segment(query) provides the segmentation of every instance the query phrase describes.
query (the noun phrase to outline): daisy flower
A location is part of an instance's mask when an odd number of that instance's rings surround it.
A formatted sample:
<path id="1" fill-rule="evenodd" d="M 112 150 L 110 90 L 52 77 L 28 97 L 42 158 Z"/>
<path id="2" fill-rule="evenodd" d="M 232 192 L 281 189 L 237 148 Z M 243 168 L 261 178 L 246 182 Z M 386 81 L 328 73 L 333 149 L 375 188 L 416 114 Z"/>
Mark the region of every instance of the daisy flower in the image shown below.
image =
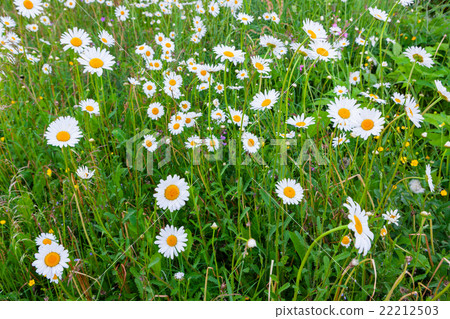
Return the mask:
<path id="1" fill-rule="evenodd" d="M 271 49 L 275 55 L 280 55 L 282 50 L 284 55 L 287 52 L 284 43 L 278 39 L 272 36 L 266 35 L 264 35 L 260 37 L 260 45 L 263 47 L 267 47 Z"/>
<path id="2" fill-rule="evenodd" d="M 443 86 L 441 81 L 437 80 L 435 80 L 435 84 L 438 92 L 441 97 L 442 98 L 446 101 L 449 102 L 450 100 L 450 92 L 448 92 L 446 88 Z"/>
<path id="3" fill-rule="evenodd" d="M 373 135 L 374 136 L 378 136 L 383 128 L 384 120 L 380 111 L 373 109 L 362 108 L 355 117 L 353 121 L 353 127 L 352 131 L 355 136 L 358 136 L 366 140 L 369 136 Z"/>
<path id="4" fill-rule="evenodd" d="M 382 226 L 384 227 L 380 230 L 380 235 L 381 237 L 385 237 L 387 235 L 387 231 L 386 226 Z"/>
<path id="5" fill-rule="evenodd" d="M 403 105 L 405 101 L 405 96 L 402 94 L 395 92 L 394 92 L 392 97 L 390 98 L 397 104 Z"/>
<path id="6" fill-rule="evenodd" d="M 347 248 L 349 247 L 351 242 L 351 238 L 350 237 L 346 235 L 347 236 L 343 236 L 343 239 L 342 237 L 340 244 L 341 242 L 341 245 Z"/>
<path id="7" fill-rule="evenodd" d="M 156 85 L 152 81 L 148 81 L 143 84 L 143 90 L 147 97 L 152 97 L 156 91 Z"/>
<path id="8" fill-rule="evenodd" d="M 90 36 L 84 30 L 76 28 L 70 29 L 61 36 L 60 43 L 64 45 L 63 50 L 66 51 L 69 49 L 73 49 L 76 53 L 81 53 L 92 43 Z"/>
<path id="9" fill-rule="evenodd" d="M 310 39 L 315 41 L 321 39 L 326 40 L 327 36 L 326 32 L 322 25 L 322 24 L 307 19 L 303 21 L 303 25 L 302 29 L 307 33 L 310 38 Z"/>
<path id="10" fill-rule="evenodd" d="M 0 17 L 0 19 L 1 23 L 5 25 L 8 28 L 12 28 L 16 26 L 16 23 L 11 17 L 7 16 L 3 16 L 5 17 Z"/>
<path id="11" fill-rule="evenodd" d="M 226 116 L 224 112 L 220 109 L 216 109 L 211 112 L 211 118 L 217 122 L 219 123 L 223 123 L 226 119 Z"/>
<path id="12" fill-rule="evenodd" d="M 434 192 L 435 188 L 435 186 L 434 186 L 431 174 L 431 167 L 428 163 L 426 166 L 426 179 L 429 186 L 431 192 Z"/>
<path id="13" fill-rule="evenodd" d="M 236 70 L 237 75 L 235 76 L 240 80 L 242 80 L 249 77 L 248 74 L 249 73 L 245 70 Z"/>
<path id="14" fill-rule="evenodd" d="M 254 18 L 251 16 L 247 14 L 243 13 L 238 13 L 237 18 L 242 24 L 247 25 L 254 21 Z"/>
<path id="15" fill-rule="evenodd" d="M 186 111 L 185 112 L 189 110 L 191 107 L 191 103 L 188 101 L 181 101 L 179 104 L 180 108 L 181 106 L 182 111 Z"/>
<path id="16" fill-rule="evenodd" d="M 154 152 L 157 149 L 158 145 L 158 144 L 155 137 L 152 135 L 145 135 L 144 137 L 144 141 L 142 145 L 150 152 Z"/>
<path id="17" fill-rule="evenodd" d="M 257 136 L 253 134 L 248 132 L 244 132 L 242 135 L 241 140 L 242 141 L 244 150 L 249 153 L 256 153 L 260 147 L 260 143 L 258 138 Z"/>
<path id="18" fill-rule="evenodd" d="M 357 85 L 360 81 L 360 75 L 359 71 L 355 71 L 355 72 L 350 73 L 349 77 L 349 81 L 351 85 Z"/>
<path id="19" fill-rule="evenodd" d="M 189 149 L 195 148 L 202 145 L 202 141 L 199 136 L 195 135 L 190 137 L 189 137 L 185 143 L 186 148 Z"/>
<path id="20" fill-rule="evenodd" d="M 205 138 L 202 144 L 206 145 L 207 148 L 209 152 L 214 152 L 218 150 L 220 146 L 219 141 L 216 136 L 212 135 L 211 137 Z"/>
<path id="21" fill-rule="evenodd" d="M 372 101 L 374 101 L 381 104 L 386 104 L 386 100 L 381 99 L 378 95 L 370 93 L 362 92 L 360 94 L 364 96 L 369 98 Z"/>
<path id="22" fill-rule="evenodd" d="M 55 275 L 60 276 L 65 268 L 66 268 L 70 265 L 66 264 L 70 261 L 68 252 L 63 246 L 54 242 L 48 245 L 41 245 L 38 251 L 35 255 L 36 260 L 32 264 L 36 269 L 37 273 L 46 277 L 51 280 Z"/>
<path id="23" fill-rule="evenodd" d="M 336 59 L 337 57 L 337 52 L 333 47 L 331 44 L 326 41 L 322 40 L 318 40 L 320 41 L 315 41 L 310 44 L 311 52 L 311 58 L 315 60 L 316 59 L 320 60 L 321 61 L 328 61 L 331 59 Z"/>
<path id="24" fill-rule="evenodd" d="M 19 14 L 27 18 L 33 18 L 40 15 L 43 11 L 42 2 L 41 0 L 14 0 L 14 3 Z"/>
<path id="25" fill-rule="evenodd" d="M 282 199 L 283 203 L 288 205 L 292 205 L 292 204 L 296 205 L 300 203 L 303 198 L 303 188 L 295 180 L 291 179 L 286 179 L 286 178 L 276 183 L 276 193 L 280 199 Z"/>
<path id="26" fill-rule="evenodd" d="M 298 128 L 306 128 L 311 125 L 314 124 L 315 124 L 315 119 L 312 117 L 305 117 L 305 114 L 301 114 L 300 116 L 297 115 L 288 119 L 286 123 L 294 126 Z"/>
<path id="27" fill-rule="evenodd" d="M 37 24 L 28 24 L 26 27 L 27 30 L 32 32 L 36 32 L 40 29 L 39 28 Z"/>
<path id="28" fill-rule="evenodd" d="M 178 256 L 178 254 L 185 250 L 185 248 L 187 245 L 187 234 L 184 230 L 183 226 L 178 229 L 175 226 L 168 225 L 163 229 L 161 229 L 160 233 L 156 237 L 155 244 L 159 246 L 159 253 L 163 254 L 164 257 L 173 259 L 173 258 Z"/>
<path id="29" fill-rule="evenodd" d="M 176 135 L 180 134 L 184 129 L 184 124 L 185 124 L 183 120 L 173 120 L 168 124 L 168 128 L 171 134 Z"/>
<path id="30" fill-rule="evenodd" d="M 129 16 L 129 11 L 125 6 L 119 5 L 115 10 L 115 14 L 117 18 L 121 21 L 126 21 Z"/>
<path id="31" fill-rule="evenodd" d="M 371 240 L 373 240 L 374 236 L 370 230 L 368 224 L 368 217 L 365 211 L 361 209 L 360 204 L 356 203 L 348 196 L 347 201 L 344 205 L 349 211 L 348 217 L 351 221 L 347 227 L 354 232 L 355 240 L 355 246 L 358 250 L 358 253 L 362 253 L 364 257 L 371 248 Z"/>
<path id="32" fill-rule="evenodd" d="M 242 113 L 242 111 L 231 109 L 230 110 L 230 114 L 231 118 L 232 119 L 228 120 L 240 127 L 245 127 L 248 125 L 249 121 L 249 120 L 248 116 Z"/>
<path id="33" fill-rule="evenodd" d="M 417 103 L 413 97 L 407 97 L 405 101 L 405 111 L 409 119 L 416 127 L 420 128 L 421 126 L 420 122 L 423 122 L 424 118 L 421 114 Z"/>
<path id="34" fill-rule="evenodd" d="M 83 136 L 78 126 L 77 120 L 72 117 L 68 116 L 66 117 L 61 117 L 52 122 L 47 129 L 45 136 L 49 145 L 62 147 L 69 146 L 74 147 L 78 143 L 80 138 Z"/>
<path id="35" fill-rule="evenodd" d="M 189 187 L 185 180 L 177 175 L 172 176 L 170 174 L 165 180 L 161 180 L 155 190 L 154 196 L 157 202 L 157 206 L 161 209 L 165 210 L 168 209 L 172 212 L 181 208 L 185 205 L 189 198 Z"/>
<path id="36" fill-rule="evenodd" d="M 89 170 L 87 166 L 81 166 L 77 169 L 76 174 L 82 179 L 91 179 L 93 176 L 95 172 L 94 170 Z"/>
<path id="37" fill-rule="evenodd" d="M 98 102 L 92 99 L 87 99 L 85 100 L 80 101 L 79 105 L 74 106 L 77 107 L 79 107 L 84 111 L 88 112 L 90 114 L 100 115 L 100 108 Z"/>
<path id="38" fill-rule="evenodd" d="M 328 116 L 333 123 L 333 127 L 337 127 L 345 131 L 348 131 L 352 129 L 352 122 L 357 114 L 358 114 L 358 110 L 359 104 L 357 104 L 357 100 L 349 98 L 344 97 L 335 98 L 335 101 L 328 103 Z"/>
<path id="39" fill-rule="evenodd" d="M 384 214 L 382 216 L 387 222 L 388 220 L 388 224 L 396 224 L 394 225 L 398 226 L 398 221 L 400 217 L 400 216 L 397 209 L 395 210 L 390 210 L 388 211 Z"/>
<path id="40" fill-rule="evenodd" d="M 42 70 L 44 74 L 48 74 L 52 73 L 52 68 L 49 64 L 45 64 L 42 66 Z"/>
<path id="41" fill-rule="evenodd" d="M 335 148 L 340 145 L 344 144 L 345 143 L 349 143 L 349 139 L 347 138 L 345 134 L 340 134 L 340 135 L 334 138 L 333 137 L 332 146 Z"/>
<path id="42" fill-rule="evenodd" d="M 269 64 L 272 63 L 272 59 L 264 59 L 258 56 L 253 56 L 255 57 L 251 57 L 251 62 L 252 64 L 256 69 L 258 73 L 266 74 L 270 72 L 271 72 L 271 70 Z"/>
<path id="43" fill-rule="evenodd" d="M 405 50 L 404 55 L 409 58 L 410 62 L 416 63 L 422 66 L 429 68 L 434 64 L 433 60 L 431 58 L 431 54 L 427 53 L 423 48 L 415 46 L 411 46 Z"/>
<path id="44" fill-rule="evenodd" d="M 369 7 L 369 12 L 375 19 L 383 21 L 386 21 L 388 17 L 388 14 L 384 11 L 381 10 L 376 7 L 375 8 Z"/>
<path id="45" fill-rule="evenodd" d="M 217 17 L 219 15 L 220 11 L 220 7 L 218 3 L 214 1 L 210 3 L 209 2 L 208 9 L 209 13 L 214 17 Z"/>
<path id="46" fill-rule="evenodd" d="M 262 92 L 257 93 L 250 104 L 252 110 L 256 110 L 257 111 L 271 109 L 278 100 L 280 93 L 272 89 L 273 90 Z"/>
<path id="47" fill-rule="evenodd" d="M 333 91 L 336 95 L 340 96 L 348 93 L 348 89 L 344 86 L 336 86 Z"/>
<path id="48" fill-rule="evenodd" d="M 214 46 L 213 50 L 216 55 L 216 59 L 220 58 L 221 62 L 229 61 L 233 63 L 235 65 L 244 62 L 245 58 L 245 52 L 238 50 L 233 46 L 232 47 L 223 45 L 219 45 L 215 47 Z"/>
<path id="49" fill-rule="evenodd" d="M 92 48 L 87 48 L 81 55 L 78 59 L 78 61 L 80 64 L 85 66 L 83 73 L 90 72 L 88 73 L 94 74 L 94 73 L 100 76 L 103 74 L 103 70 L 112 70 L 111 66 L 112 67 L 115 63 L 114 58 L 106 49 Z"/>
<path id="50" fill-rule="evenodd" d="M 49 233 L 41 233 L 35 240 L 37 246 L 49 245 L 53 243 L 57 243 L 58 242 L 56 238 L 53 234 Z"/>
<path id="51" fill-rule="evenodd" d="M 103 30 L 99 33 L 98 37 L 102 43 L 109 47 L 113 46 L 115 43 L 115 41 L 113 37 L 108 32 Z"/>
<path id="52" fill-rule="evenodd" d="M 170 74 L 164 76 L 164 85 L 166 88 L 170 88 L 171 90 L 178 89 L 181 87 L 183 80 L 181 76 L 173 72 L 170 72 Z"/>

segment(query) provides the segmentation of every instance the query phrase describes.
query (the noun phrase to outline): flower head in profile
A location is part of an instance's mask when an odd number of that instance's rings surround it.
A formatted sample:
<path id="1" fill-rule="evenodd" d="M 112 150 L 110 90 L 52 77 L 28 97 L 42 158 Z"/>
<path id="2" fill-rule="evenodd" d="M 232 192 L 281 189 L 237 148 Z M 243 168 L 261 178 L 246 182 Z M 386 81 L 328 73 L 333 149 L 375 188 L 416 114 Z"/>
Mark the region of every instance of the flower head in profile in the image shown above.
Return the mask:
<path id="1" fill-rule="evenodd" d="M 156 199 L 158 207 L 164 210 L 167 209 L 172 212 L 180 209 L 185 205 L 189 198 L 189 187 L 185 180 L 177 175 L 169 175 L 165 180 L 161 180 L 156 188 L 154 196 Z"/>
<path id="2" fill-rule="evenodd" d="M 362 253 L 364 257 L 371 248 L 371 241 L 373 240 L 374 236 L 370 230 L 368 224 L 368 217 L 365 211 L 361 209 L 360 205 L 358 203 L 354 202 L 352 198 L 348 197 L 347 202 L 343 205 L 348 209 L 349 213 L 348 217 L 350 220 L 350 224 L 349 222 L 348 228 L 354 232 L 355 240 L 355 248 L 357 248 L 359 253 Z"/>
<path id="3" fill-rule="evenodd" d="M 428 163 L 426 166 L 426 179 L 429 186 L 431 192 L 434 192 L 435 188 L 435 186 L 434 186 L 431 174 L 431 167 Z"/>
<path id="4" fill-rule="evenodd" d="M 236 64 L 244 62 L 245 58 L 245 52 L 238 50 L 233 46 L 217 45 L 219 46 L 214 47 L 213 50 L 216 55 L 216 59 L 220 59 L 221 62 L 229 61 L 236 65 Z"/>
<path id="5" fill-rule="evenodd" d="M 438 92 L 442 99 L 443 99 L 448 102 L 450 102 L 450 92 L 448 92 L 446 88 L 443 86 L 441 81 L 439 80 L 435 80 L 435 84 Z"/>
<path id="6" fill-rule="evenodd" d="M 91 179 L 93 176 L 95 172 L 94 170 L 89 170 L 87 166 L 79 166 L 76 172 L 78 176 L 82 179 Z"/>
<path id="7" fill-rule="evenodd" d="M 164 257 L 173 259 L 173 258 L 178 256 L 178 254 L 185 250 L 187 239 L 187 234 L 184 230 L 183 226 L 178 229 L 171 225 L 167 225 L 165 228 L 161 229 L 160 234 L 156 236 L 155 244 L 159 246 L 159 253 L 163 254 Z"/>

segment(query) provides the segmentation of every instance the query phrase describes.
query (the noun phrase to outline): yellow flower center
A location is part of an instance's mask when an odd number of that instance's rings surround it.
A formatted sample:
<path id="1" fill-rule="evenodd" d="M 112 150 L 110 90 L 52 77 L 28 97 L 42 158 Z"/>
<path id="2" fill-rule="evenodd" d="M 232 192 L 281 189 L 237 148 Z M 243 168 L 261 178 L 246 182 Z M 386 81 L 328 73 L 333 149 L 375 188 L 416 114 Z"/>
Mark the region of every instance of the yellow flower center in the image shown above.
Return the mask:
<path id="1" fill-rule="evenodd" d="M 424 62 L 424 58 L 420 55 L 418 54 L 414 54 L 413 57 L 415 61 L 422 63 Z"/>
<path id="2" fill-rule="evenodd" d="M 168 48 L 170 48 L 172 46 L 171 43 L 167 43 L 164 45 Z"/>
<path id="3" fill-rule="evenodd" d="M 177 240 L 178 241 L 176 236 L 172 235 L 170 235 L 169 237 L 168 235 L 167 241 L 166 239 L 168 245 L 171 247 L 173 247 L 177 244 Z"/>
<path id="4" fill-rule="evenodd" d="M 72 38 L 70 42 L 73 46 L 78 47 L 80 47 L 82 44 L 82 40 L 80 38 L 76 37 Z"/>
<path id="5" fill-rule="evenodd" d="M 203 70 L 199 73 L 203 76 L 204 76 L 208 73 L 204 70 Z"/>
<path id="6" fill-rule="evenodd" d="M 86 105 L 86 110 L 90 112 L 94 111 L 94 107 L 89 105 L 87 107 Z"/>
<path id="7" fill-rule="evenodd" d="M 306 123 L 304 122 L 298 122 L 297 121 L 296 126 L 302 127 L 306 125 Z"/>
<path id="8" fill-rule="evenodd" d="M 63 142 L 67 142 L 71 138 L 70 134 L 66 131 L 61 131 L 57 133 L 56 138 L 58 141 Z"/>
<path id="9" fill-rule="evenodd" d="M 319 55 L 327 57 L 329 54 L 329 53 L 326 49 L 322 48 L 318 48 L 316 51 Z"/>
<path id="10" fill-rule="evenodd" d="M 350 240 L 348 236 L 345 236 L 343 237 L 341 242 L 343 243 L 341 244 L 347 245 L 349 244 Z"/>
<path id="11" fill-rule="evenodd" d="M 147 139 L 146 144 L 147 147 L 151 147 L 153 145 L 151 141 L 149 139 L 148 141 Z"/>
<path id="12" fill-rule="evenodd" d="M 288 186 L 283 190 L 284 195 L 289 198 L 293 198 L 295 195 L 295 191 L 292 187 Z"/>
<path id="13" fill-rule="evenodd" d="M 395 102 L 400 103 L 401 103 L 401 100 L 397 98 L 395 98 Z"/>
<path id="14" fill-rule="evenodd" d="M 147 87 L 147 91 L 148 89 L 149 91 L 153 89 L 152 85 L 148 85 Z"/>
<path id="15" fill-rule="evenodd" d="M 155 115 L 157 115 L 159 113 L 159 109 L 157 108 L 153 108 L 152 110 L 152 114 Z"/>
<path id="16" fill-rule="evenodd" d="M 107 42 L 106 38 L 102 38 L 102 40 L 101 38 L 102 42 L 107 43 Z"/>
<path id="17" fill-rule="evenodd" d="M 249 147 L 253 147 L 255 144 L 254 140 L 253 139 L 249 139 L 248 141 L 248 145 Z"/>
<path id="18" fill-rule="evenodd" d="M 374 94 L 370 94 L 368 95 L 374 99 L 378 99 L 378 96 Z"/>
<path id="19" fill-rule="evenodd" d="M 269 99 L 265 99 L 261 104 L 261 106 L 265 107 L 269 105 L 271 102 L 271 100 Z"/>
<path id="20" fill-rule="evenodd" d="M 26 9 L 31 10 L 34 6 L 35 5 L 31 2 L 33 1 L 27 0 L 25 0 L 23 3 L 23 5 Z"/>
<path id="21" fill-rule="evenodd" d="M 355 76 L 354 78 L 353 76 L 353 80 L 356 81 L 359 79 Z"/>
<path id="22" fill-rule="evenodd" d="M 179 129 L 180 125 L 181 124 L 177 123 L 172 127 L 176 130 Z"/>
<path id="23" fill-rule="evenodd" d="M 101 59 L 97 58 L 94 58 L 90 60 L 89 64 L 92 68 L 96 69 L 101 68 L 104 64 L 104 63 Z"/>
<path id="24" fill-rule="evenodd" d="M 45 256 L 44 260 L 45 264 L 49 267 L 54 267 L 59 264 L 60 260 L 61 259 L 59 254 L 55 252 L 51 252 Z"/>
<path id="25" fill-rule="evenodd" d="M 46 238 L 41 242 L 45 245 L 48 245 L 52 243 L 52 241 L 50 239 Z"/>
<path id="26" fill-rule="evenodd" d="M 370 119 L 366 119 L 364 120 L 363 120 L 361 124 L 361 128 L 367 131 L 371 130 L 374 126 L 374 122 Z"/>
<path id="27" fill-rule="evenodd" d="M 145 55 L 148 57 L 151 56 L 151 52 L 150 51 L 146 51 Z"/>
<path id="28" fill-rule="evenodd" d="M 180 192 L 179 188 L 175 185 L 169 185 L 165 190 L 165 191 L 164 195 L 166 199 L 170 200 L 174 200 L 178 198 L 180 194 Z"/>
<path id="29" fill-rule="evenodd" d="M 228 57 L 234 57 L 234 53 L 229 51 L 224 51 L 223 54 Z"/>
<path id="30" fill-rule="evenodd" d="M 341 108 L 340 110 L 339 108 L 338 114 L 340 117 L 344 119 L 348 119 L 350 116 L 351 115 L 349 110 L 345 108 Z"/>
<path id="31" fill-rule="evenodd" d="M 123 15 L 126 13 L 123 11 L 121 11 L 120 14 Z"/>
<path id="32" fill-rule="evenodd" d="M 241 117 L 238 115 L 234 115 L 233 118 L 234 121 L 237 122 L 241 122 Z"/>
<path id="33" fill-rule="evenodd" d="M 363 232 L 363 229 L 362 224 L 358 217 L 356 216 L 354 216 L 355 222 L 355 228 L 359 235 L 360 233 L 360 236 Z"/>
<path id="34" fill-rule="evenodd" d="M 169 83 L 172 87 L 173 86 L 176 84 L 176 80 L 172 79 L 169 81 Z"/>
<path id="35" fill-rule="evenodd" d="M 311 39 L 316 39 L 317 37 L 315 33 L 311 30 L 309 30 L 306 32 L 310 35 Z"/>

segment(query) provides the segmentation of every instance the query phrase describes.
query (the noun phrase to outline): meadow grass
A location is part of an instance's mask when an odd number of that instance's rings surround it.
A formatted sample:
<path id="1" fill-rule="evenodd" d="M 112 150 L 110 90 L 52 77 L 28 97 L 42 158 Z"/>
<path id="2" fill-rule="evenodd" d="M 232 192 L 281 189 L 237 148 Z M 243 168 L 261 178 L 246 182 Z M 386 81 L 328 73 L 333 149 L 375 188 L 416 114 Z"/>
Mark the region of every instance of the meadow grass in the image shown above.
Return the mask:
<path id="1" fill-rule="evenodd" d="M 393 1 L 248 1 L 244 1 L 241 11 L 256 18 L 249 26 L 239 23 L 228 8 L 222 6 L 219 16 L 197 13 L 193 3 L 181 10 L 174 6 L 171 14 L 147 17 L 142 12 L 162 12 L 156 3 L 146 8 L 136 8 L 133 1 L 113 1 L 130 9 L 130 17 L 125 21 L 117 20 L 113 8 L 104 4 L 79 2 L 72 10 L 55 0 L 44 11 L 53 23 L 48 26 L 17 14 L 13 1 L 2 1 L 0 15 L 12 17 L 18 25 L 13 29 L 28 52 L 39 59 L 34 63 L 20 53 L 8 58 L 5 47 L 1 51 L 0 148 L 0 300 L 416 300 L 449 299 L 449 148 L 444 145 L 450 138 L 449 103 L 436 92 L 435 79 L 449 87 L 449 4 L 444 1 L 417 1 L 407 8 Z M 333 127 L 327 112 L 336 85 L 345 86 L 362 107 L 380 110 L 385 120 L 381 135 L 366 138 L 346 136 L 350 142 L 334 147 L 331 140 L 343 131 Z M 291 50 L 279 59 L 267 48 L 260 46 L 260 35 L 271 35 L 286 42 L 311 43 L 302 28 L 305 18 L 322 23 L 327 31 L 335 22 L 348 36 L 349 45 L 341 50 L 342 58 L 326 62 L 308 58 Z M 101 76 L 85 73 L 74 50 L 63 51 L 60 36 L 75 26 L 89 33 L 96 47 L 106 48 L 96 36 L 105 29 L 118 43 L 108 50 L 117 63 Z M 37 274 L 32 264 L 38 249 L 33 239 L 50 231 L 69 252 L 70 262 L 58 285 Z M 238 66 L 224 61 L 225 69 L 214 73 L 215 82 L 224 84 L 226 93 L 217 93 L 213 86 L 201 92 L 197 86 L 203 82 L 179 62 L 194 58 L 198 64 L 218 64 L 213 48 L 222 43 L 246 52 L 246 62 Z M 352 242 L 347 249 L 340 244 L 343 235 L 350 236 L 348 211 L 343 205 L 349 196 L 370 214 L 368 224 L 374 235 L 368 255 L 360 254 Z M 189 199 L 183 208 L 173 211 L 159 209 L 154 196 L 157 183 L 176 173 L 189 184 Z M 263 140 L 256 154 L 246 153 L 241 142 L 243 132 L 234 123 L 218 123 L 210 116 L 217 98 L 222 110 L 237 109 L 251 117 L 248 130 Z M 160 53 L 154 39 L 156 33 L 175 32 L 173 62 L 163 62 L 162 70 L 146 70 L 144 60 L 134 50 L 144 42 Z M 44 136 L 48 125 L 60 116 L 73 116 L 78 122 L 83 135 L 76 147 L 51 147 Z M 174 259 L 163 257 L 154 241 L 165 225 L 183 226 L 188 236 L 186 248 Z M 203 113 L 196 125 L 175 136 L 168 131 L 169 118 L 177 112 L 181 100 L 190 101 L 192 111 Z M 298 205 L 285 205 L 275 192 L 277 182 L 285 178 L 295 179 L 304 189 L 304 197 Z M 395 91 L 415 98 L 425 119 L 417 128 L 391 97 Z M 271 111 L 251 111 L 249 105 L 256 93 L 274 89 L 281 95 Z M 182 76 L 181 99 L 173 99 L 163 91 L 165 70 L 173 71 Z M 431 69 L 413 63 L 402 53 L 410 46 L 420 46 L 431 54 L 434 64 Z M 185 142 L 194 133 L 202 138 L 219 137 L 220 149 L 210 153 L 206 148 L 186 149 Z M 170 140 L 151 154 L 142 146 L 144 129 Z M 272 58 L 270 77 L 264 79 L 250 63 L 250 56 Z M 151 98 L 144 95 L 141 85 L 129 85 L 129 77 L 151 79 L 159 89 Z M 287 125 L 289 117 L 302 114 L 313 117 L 316 123 L 303 130 Z M 199 15 L 208 31 L 199 43 L 192 43 L 192 20 Z M 94 116 L 73 107 L 89 97 L 100 104 L 100 116 Z M 149 119 L 146 108 L 155 101 L 166 107 L 164 117 L 158 120 Z M 368 6 L 387 11 L 392 21 L 388 23 L 374 19 L 367 10 Z M 381 215 L 396 208 L 400 214 L 399 226 L 387 223 Z M 96 172 L 91 179 L 81 179 L 75 172 L 83 164 Z M 257 18 L 273 10 L 281 19 L 279 24 Z M 426 181 L 425 167 L 430 164 L 435 191 L 431 192 Z M 371 92 L 388 103 L 380 105 L 359 93 Z M 415 194 L 408 183 L 417 179 L 426 191 Z M 361 82 L 349 85 L 349 73 L 360 70 Z M 235 70 L 248 69 L 249 79 L 237 80 Z M 33 34 L 25 28 L 28 23 L 38 23 L 39 31 Z M 363 28 L 362 37 L 368 41 L 362 46 L 354 42 Z M 51 74 L 43 74 L 41 67 L 47 62 L 53 69 Z M 278 133 L 296 132 L 294 138 L 282 139 Z M 184 280 L 174 279 L 176 272 L 184 272 Z M 329 42 L 345 38 L 329 34 Z M 250 238 L 255 239 L 257 247 L 247 245 Z M 372 36 L 379 38 L 373 46 L 368 39 Z M 374 83 L 391 83 L 376 89 Z M 384 225 L 388 235 L 379 234 Z M 228 89 L 232 86 L 243 86 L 240 90 Z"/>

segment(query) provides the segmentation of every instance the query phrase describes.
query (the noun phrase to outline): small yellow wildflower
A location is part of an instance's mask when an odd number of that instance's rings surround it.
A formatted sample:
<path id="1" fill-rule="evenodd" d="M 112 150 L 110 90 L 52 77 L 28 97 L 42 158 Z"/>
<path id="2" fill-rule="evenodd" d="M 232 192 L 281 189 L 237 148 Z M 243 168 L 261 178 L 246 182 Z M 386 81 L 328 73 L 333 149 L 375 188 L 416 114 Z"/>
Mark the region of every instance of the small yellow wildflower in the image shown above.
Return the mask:
<path id="1" fill-rule="evenodd" d="M 443 195 L 443 197 L 447 196 L 448 193 L 447 192 L 444 188 L 440 193 L 442 197 Z"/>
<path id="2" fill-rule="evenodd" d="M 47 169 L 46 175 L 47 174 L 50 178 L 52 174 L 52 173 L 51 169 Z"/>
<path id="3" fill-rule="evenodd" d="M 7 222 L 4 220 L 0 220 L 0 224 L 3 225 Z"/>
<path id="4" fill-rule="evenodd" d="M 418 164 L 418 160 L 412 160 L 411 162 L 411 166 L 416 167 Z"/>
<path id="5" fill-rule="evenodd" d="M 35 279 L 34 281 L 33 279 L 29 281 L 28 284 L 31 288 L 34 284 L 35 286 Z"/>

